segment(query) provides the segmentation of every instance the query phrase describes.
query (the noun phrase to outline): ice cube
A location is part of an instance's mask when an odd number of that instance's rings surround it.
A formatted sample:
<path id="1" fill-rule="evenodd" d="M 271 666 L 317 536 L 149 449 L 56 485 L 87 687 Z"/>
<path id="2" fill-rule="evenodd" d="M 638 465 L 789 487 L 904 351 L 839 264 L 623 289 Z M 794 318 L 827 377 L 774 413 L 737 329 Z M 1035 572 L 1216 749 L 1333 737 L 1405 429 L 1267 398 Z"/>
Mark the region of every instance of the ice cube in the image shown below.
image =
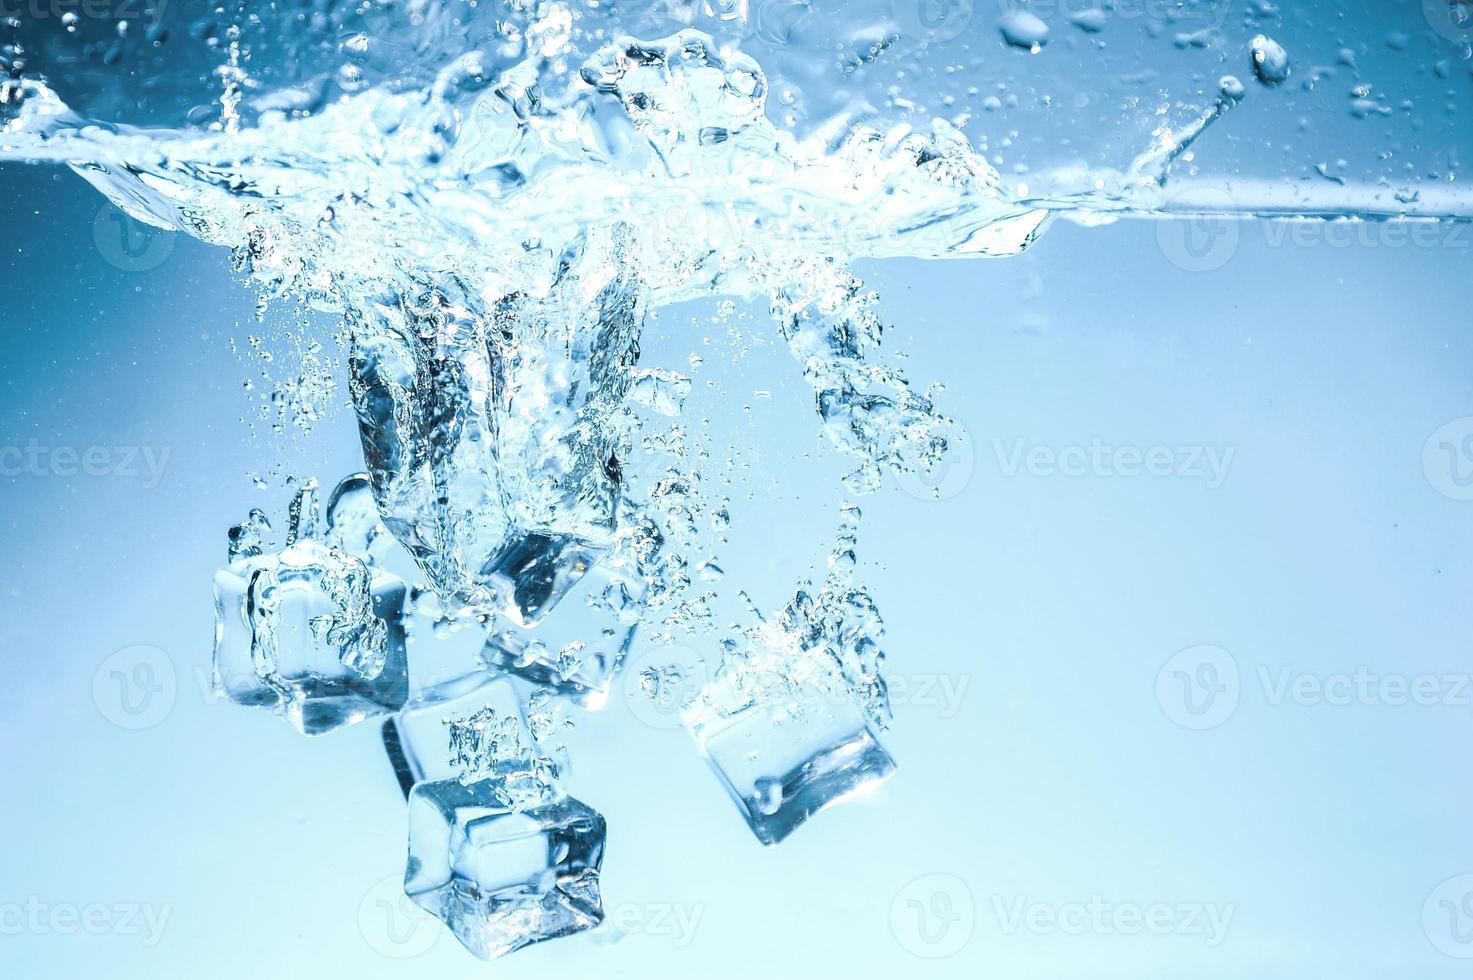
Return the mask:
<path id="1" fill-rule="evenodd" d="M 293 505 L 293 526 L 288 545 L 279 552 L 240 558 L 215 575 L 216 621 L 213 682 L 217 694 L 234 703 L 271 710 L 304 734 L 316 735 L 401 708 L 407 693 L 407 669 L 402 619 L 405 590 L 404 582 L 310 536 L 316 526 L 311 484 Z"/>
<path id="2" fill-rule="evenodd" d="M 409 798 L 409 850 L 404 889 L 413 901 L 442 920 L 472 953 L 487 960 L 541 942 L 596 927 L 603 919 L 599 878 L 605 839 L 604 817 L 570 796 L 520 811 L 502 805 L 489 779 L 466 784 L 458 780 L 420 783 Z"/>
<path id="3" fill-rule="evenodd" d="M 542 802 L 554 795 L 561 766 L 549 753 L 557 751 L 537 743 L 518 694 L 510 681 L 484 673 L 442 690 L 446 700 L 411 705 L 384 723 L 384 743 L 405 794 L 417 783 L 459 779 L 466 782 L 495 776 L 503 803 Z"/>
<path id="4" fill-rule="evenodd" d="M 604 705 L 613 673 L 618 669 L 632 644 L 637 626 L 637 590 L 630 580 L 601 566 L 590 570 L 553 613 L 532 629 L 520 628 L 500 617 L 492 622 L 481 657 L 486 666 L 515 675 L 566 696 L 585 707 L 595 709 Z"/>
<path id="5" fill-rule="evenodd" d="M 367 311 L 350 359 L 352 388 L 367 467 L 384 524 L 414 557 L 437 592 L 449 602 L 505 616 L 521 626 L 534 625 L 612 544 L 622 486 L 621 456 L 627 455 L 627 414 L 623 408 L 644 314 L 644 291 L 619 261 L 613 231 L 596 231 L 579 251 L 564 257 L 552 279 L 504 296 L 487 312 L 483 295 L 456 284 L 408 297 L 394 310 Z"/>
<path id="6" fill-rule="evenodd" d="M 326 532 L 323 536 L 329 544 L 372 565 L 381 564 L 390 553 L 392 537 L 382 523 L 372 492 L 370 477 L 365 473 L 353 473 L 341 480 L 330 495 L 325 512 Z"/>
<path id="7" fill-rule="evenodd" d="M 780 843 L 812 815 L 847 798 L 874 789 L 895 770 L 895 762 L 880 743 L 872 722 L 858 704 L 846 693 L 809 687 L 775 700 L 753 702 L 728 715 L 698 703 L 685 717 L 700 749 L 745 816 L 749 827 L 763 844 Z"/>

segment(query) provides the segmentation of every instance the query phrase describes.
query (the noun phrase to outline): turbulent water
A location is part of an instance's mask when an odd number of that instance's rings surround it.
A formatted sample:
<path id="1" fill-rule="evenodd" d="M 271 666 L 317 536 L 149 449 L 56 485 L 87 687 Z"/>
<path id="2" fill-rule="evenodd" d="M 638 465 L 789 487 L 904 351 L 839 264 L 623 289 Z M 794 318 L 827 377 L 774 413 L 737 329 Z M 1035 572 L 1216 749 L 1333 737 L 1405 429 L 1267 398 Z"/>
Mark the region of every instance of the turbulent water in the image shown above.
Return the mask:
<path id="1" fill-rule="evenodd" d="M 1243 82 L 1226 76 L 1202 105 L 1155 127 L 1128 167 L 1068 169 L 1008 181 L 952 120 L 939 114 L 897 126 L 848 110 L 799 131 L 773 122 L 793 92 L 774 93 L 762 66 L 736 44 L 690 29 L 641 41 L 621 34 L 620 9 L 546 3 L 508 4 L 494 16 L 470 4 L 316 4 L 278 38 L 244 7 L 196 38 L 211 55 L 216 96 L 194 126 L 116 126 L 67 107 L 46 75 L 21 70 L 22 45 L 5 49 L 10 81 L 0 82 L 0 158 L 68 162 L 134 218 L 227 247 L 264 297 L 298 299 L 344 317 L 350 340 L 348 375 L 374 495 L 386 526 L 412 555 L 447 610 L 535 627 L 590 567 L 620 568 L 635 581 L 643 618 L 658 637 L 710 628 L 703 576 L 692 572 L 707 537 L 723 534 L 721 500 L 706 487 L 698 454 L 675 448 L 666 471 L 639 475 L 630 469 L 642 415 L 678 417 L 689 378 L 640 365 L 640 336 L 652 310 L 711 295 L 762 299 L 810 387 L 824 436 L 854 462 L 836 497 L 859 498 L 890 476 L 937 472 L 954 440 L 949 419 L 880 352 L 885 327 L 874 297 L 849 269 L 857 258 L 1007 256 L 1028 247 L 1056 212 L 1094 223 L 1120 213 L 1193 210 L 1191 198 L 1167 194 L 1168 179 L 1202 134 L 1243 99 Z M 858 509 L 845 511 L 827 583 L 799 587 L 788 607 L 727 643 L 727 663 L 745 693 L 818 673 L 853 692 L 877 721 L 886 717 L 878 612 L 852 576 Z M 1357 188 L 1238 182 L 1228 210 L 1264 214 L 1343 212 Z M 1447 186 L 1410 196 L 1370 184 L 1359 189 L 1362 215 L 1468 216 L 1467 201 Z M 705 17 L 751 25 L 745 39 L 770 42 L 802 28 L 805 4 L 704 8 Z M 1011 19 L 1003 28 L 1007 45 L 1037 53 L 1049 39 L 1042 21 Z M 1267 64 L 1258 45 L 1251 65 L 1263 85 L 1279 85 L 1291 70 L 1281 48 Z M 374 19 L 408 12 L 416 32 L 403 42 Z M 854 64 L 876 59 L 891 41 L 876 34 Z M 326 59 L 305 82 L 281 66 Z M 145 40 L 156 49 L 168 39 L 155 26 Z"/>

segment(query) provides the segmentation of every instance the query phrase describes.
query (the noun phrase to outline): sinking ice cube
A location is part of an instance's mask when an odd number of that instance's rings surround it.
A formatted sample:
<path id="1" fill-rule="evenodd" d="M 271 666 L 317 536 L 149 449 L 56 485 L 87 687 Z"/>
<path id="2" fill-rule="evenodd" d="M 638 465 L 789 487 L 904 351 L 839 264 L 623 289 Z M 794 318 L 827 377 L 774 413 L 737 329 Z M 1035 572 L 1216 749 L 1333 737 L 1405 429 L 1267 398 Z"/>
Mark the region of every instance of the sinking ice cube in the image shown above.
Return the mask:
<path id="1" fill-rule="evenodd" d="M 407 603 L 406 629 L 409 659 L 410 703 L 429 703 L 453 699 L 466 690 L 483 682 L 486 672 L 482 657 L 486 633 L 485 625 L 474 615 L 458 614 L 447 610 L 436 593 L 426 587 L 410 587 Z"/>
<path id="2" fill-rule="evenodd" d="M 365 473 L 353 473 L 341 480 L 330 495 L 325 512 L 326 532 L 323 537 L 331 545 L 372 565 L 383 562 L 390 550 L 392 538 L 382 523 L 373 495 L 369 476 Z"/>
<path id="3" fill-rule="evenodd" d="M 499 611 L 520 626 L 536 626 L 576 583 L 580 581 L 607 549 L 568 535 L 552 535 L 536 532 L 521 532 L 509 537 L 497 554 L 482 570 L 482 577 L 493 585 L 496 592 L 506 597 Z"/>
<path id="4" fill-rule="evenodd" d="M 533 629 L 520 628 L 499 617 L 491 623 L 481 658 L 487 666 L 510 673 L 569 697 L 584 707 L 597 709 L 605 702 L 611 678 L 627 654 L 637 629 L 638 589 L 628 578 L 600 566 L 589 571 L 555 611 Z"/>
<path id="5" fill-rule="evenodd" d="M 413 901 L 442 920 L 472 953 L 487 960 L 536 943 L 593 928 L 603 920 L 599 878 L 605 838 L 605 819 L 590 807 L 569 797 L 518 811 L 502 804 L 488 779 L 468 784 L 455 780 L 420 783 L 409 798 L 409 851 L 404 890 Z"/>
<path id="6" fill-rule="evenodd" d="M 288 545 L 279 552 L 240 558 L 215 575 L 216 621 L 213 681 L 217 694 L 234 703 L 271 710 L 304 734 L 319 734 L 403 707 L 408 687 L 402 614 L 405 595 L 404 582 L 312 537 L 316 529 L 314 484 L 307 486 L 293 505 L 293 525 Z"/>
<path id="7" fill-rule="evenodd" d="M 686 721 L 702 752 L 742 812 L 755 836 L 764 844 L 778 844 L 814 814 L 845 799 L 875 788 L 895 770 L 895 763 L 879 741 L 872 722 L 848 694 L 808 687 L 780 699 L 750 703 L 729 715 L 698 704 L 687 714 Z"/>
<path id="8" fill-rule="evenodd" d="M 521 700 L 512 682 L 484 673 L 441 691 L 447 698 L 437 702 L 408 705 L 401 713 L 385 722 L 383 740 L 405 795 L 418 783 L 457 779 L 468 782 L 491 778 L 497 781 L 492 788 L 505 805 L 523 805 L 530 802 L 543 802 L 555 795 L 560 766 L 554 749 L 539 744 L 530 726 Z"/>
<path id="9" fill-rule="evenodd" d="M 350 361 L 354 399 L 368 472 L 386 528 L 406 547 L 445 601 L 508 617 L 520 627 L 536 624 L 611 546 L 621 494 L 626 419 L 622 406 L 637 353 L 646 293 L 619 262 L 614 230 L 603 230 L 560 263 L 552 278 L 503 297 L 488 311 L 482 295 L 451 285 L 406 298 L 392 313 L 364 311 Z"/>

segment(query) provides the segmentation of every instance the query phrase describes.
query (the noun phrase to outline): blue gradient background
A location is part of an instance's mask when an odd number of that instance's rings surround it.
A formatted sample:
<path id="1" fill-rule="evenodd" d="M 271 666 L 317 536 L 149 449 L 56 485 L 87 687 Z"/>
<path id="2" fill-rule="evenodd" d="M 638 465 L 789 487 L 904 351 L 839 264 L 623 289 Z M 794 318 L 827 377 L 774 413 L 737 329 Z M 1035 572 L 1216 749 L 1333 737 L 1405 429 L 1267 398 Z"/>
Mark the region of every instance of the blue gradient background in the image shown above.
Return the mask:
<path id="1" fill-rule="evenodd" d="M 939 677 L 964 693 L 953 714 L 916 697 L 901 700 L 889 742 L 901 769 L 878 793 L 819 816 L 779 849 L 760 849 L 684 735 L 645 727 L 616 698 L 575 733 L 573 791 L 609 818 L 605 905 L 634 926 L 541 945 L 486 967 L 435 926 L 377 906 L 403 868 L 404 809 L 371 723 L 309 741 L 267 716 L 207 701 L 212 573 L 225 554 L 224 529 L 255 505 L 280 513 L 285 494 L 256 490 L 246 474 L 273 466 L 332 479 L 357 467 L 356 432 L 342 410 L 306 439 L 277 440 L 241 422 L 258 404 L 241 386 L 258 368 L 230 351 L 229 338 L 284 329 L 285 311 L 254 324 L 255 296 L 232 279 L 225 254 L 181 238 L 161 267 L 133 274 L 107 264 L 93 239 L 100 198 L 69 172 L 0 167 L 6 369 L 0 376 L 0 446 L 150 446 L 171 454 L 157 488 L 130 477 L 23 475 L 0 479 L 0 649 L 4 649 L 0 906 L 146 903 L 169 914 L 156 946 L 118 928 L 101 935 L 8 927 L 0 936 L 0 968 L 9 976 L 615 976 L 773 976 L 1419 978 L 1467 976 L 1469 963 L 1438 951 L 1448 914 L 1422 915 L 1435 887 L 1473 869 L 1466 753 L 1473 706 L 1270 704 L 1256 671 L 1455 675 L 1473 670 L 1473 504 L 1445 497 L 1424 471 L 1423 444 L 1447 421 L 1473 415 L 1468 234 L 1412 247 L 1294 245 L 1246 224 L 1221 269 L 1192 274 L 1170 261 L 1179 227 L 1137 221 L 1089 230 L 1059 223 L 1028 255 L 1003 262 L 875 264 L 866 269 L 917 381 L 946 380 L 943 406 L 970 431 L 974 465 L 950 500 L 924 501 L 891 486 L 866 501 L 862 559 L 889 626 L 890 671 L 912 685 Z M 842 461 L 820 443 L 806 387 L 756 315 L 751 350 L 734 362 L 713 330 L 667 314 L 647 344 L 647 362 L 682 367 L 692 349 L 707 356 L 690 411 L 713 413 L 757 456 L 724 565 L 770 607 L 823 555 L 835 523 Z M 1191 477 L 1005 475 L 994 440 L 1063 449 L 1099 439 L 1111 445 L 1232 447 L 1232 467 L 1220 488 Z M 1005 928 L 1004 912 L 1020 899 L 1056 908 L 1093 901 L 1233 906 L 1226 938 Z M 1211 731 L 1185 730 L 1157 697 L 1157 673 L 1175 653 L 1205 643 L 1226 648 L 1242 670 L 1237 711 Z M 158 725 L 127 731 L 96 674 L 114 652 L 141 643 L 164 651 L 177 681 Z M 965 883 L 950 907 L 955 956 L 926 959 L 909 899 L 941 913 L 927 875 Z M 690 936 L 673 936 L 653 922 L 658 910 L 697 918 Z"/>

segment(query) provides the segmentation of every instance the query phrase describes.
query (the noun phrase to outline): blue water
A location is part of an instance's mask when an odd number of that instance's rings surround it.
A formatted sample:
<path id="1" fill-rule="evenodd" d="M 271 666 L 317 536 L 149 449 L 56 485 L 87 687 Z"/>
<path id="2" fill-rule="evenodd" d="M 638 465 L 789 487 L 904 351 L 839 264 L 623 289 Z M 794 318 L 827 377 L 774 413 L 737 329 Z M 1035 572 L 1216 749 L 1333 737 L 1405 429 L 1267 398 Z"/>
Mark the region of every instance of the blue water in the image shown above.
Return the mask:
<path id="1" fill-rule="evenodd" d="M 861 260 L 913 380 L 947 382 L 937 402 L 967 433 L 934 501 L 890 481 L 866 500 L 860 573 L 885 612 L 896 775 L 875 793 L 827 812 L 777 849 L 760 849 L 682 734 L 650 729 L 619 696 L 572 731 L 572 790 L 609 819 L 604 929 L 525 950 L 491 967 L 516 977 L 549 971 L 744 976 L 753 969 L 951 976 L 1455 976 L 1466 970 L 1467 796 L 1455 754 L 1473 705 L 1467 685 L 1473 404 L 1464 282 L 1471 239 L 1455 225 L 1404 237 L 1389 224 L 1345 234 L 1316 225 L 1128 221 L 1090 229 L 1059 222 L 1024 255 L 995 263 Z M 353 415 L 335 398 L 309 434 L 276 434 L 243 383 L 261 370 L 243 337 L 336 329 L 334 318 L 274 307 L 258 325 L 255 293 L 232 280 L 224 253 L 143 227 L 120 253 L 112 210 L 72 174 L 6 164 L 8 354 L 3 421 L 5 523 L 0 635 L 19 674 L 0 696 L 11 718 L 1 765 L 12 792 L 0 948 L 17 972 L 167 976 L 202 967 L 228 977 L 284 968 L 370 976 L 477 967 L 435 922 L 385 919 L 378 901 L 403 872 L 403 804 L 371 723 L 310 743 L 262 714 L 208 702 L 210 576 L 225 557 L 223 529 L 254 506 L 281 509 L 280 473 L 344 474 L 362 465 Z M 686 417 L 711 417 L 715 444 L 741 450 L 725 573 L 771 610 L 827 556 L 849 458 L 829 447 L 810 422 L 813 396 L 755 303 L 738 307 L 736 341 L 701 308 L 666 310 L 644 333 L 642 363 L 682 366 L 702 354 Z M 69 916 L 96 916 L 95 936 Z"/>

